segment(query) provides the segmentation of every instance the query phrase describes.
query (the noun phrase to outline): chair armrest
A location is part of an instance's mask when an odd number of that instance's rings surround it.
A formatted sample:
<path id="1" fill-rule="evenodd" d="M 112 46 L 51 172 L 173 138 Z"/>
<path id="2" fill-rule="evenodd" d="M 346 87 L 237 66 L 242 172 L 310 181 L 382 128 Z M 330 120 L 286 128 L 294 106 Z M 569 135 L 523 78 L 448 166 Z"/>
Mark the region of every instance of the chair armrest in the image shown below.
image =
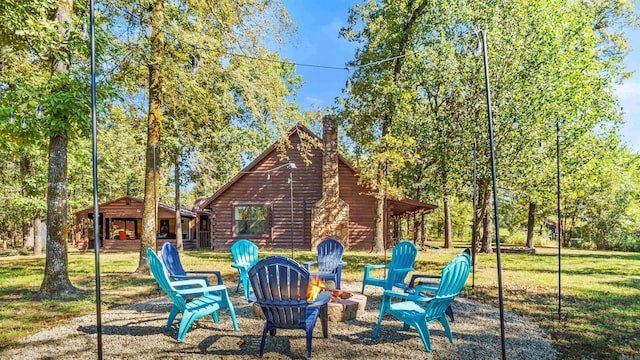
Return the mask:
<path id="1" fill-rule="evenodd" d="M 208 287 L 207 286 L 207 284 L 205 280 L 200 278 L 190 278 L 190 279 L 171 281 L 170 284 L 175 287 L 185 286 L 186 285 L 198 285 L 202 288 Z"/>
<path id="2" fill-rule="evenodd" d="M 312 307 L 311 306 L 315 307 L 320 306 L 327 304 L 330 300 L 332 295 L 332 292 L 328 291 L 322 291 L 313 302 L 308 305 L 308 306 Z"/>
<path id="3" fill-rule="evenodd" d="M 375 269 L 382 269 L 387 268 L 390 266 L 388 265 L 384 265 L 380 264 L 378 265 L 365 265 L 364 268 L 364 275 L 365 279 L 369 277 L 370 270 Z"/>
<path id="4" fill-rule="evenodd" d="M 216 276 L 218 280 L 218 285 L 222 285 L 223 283 L 221 272 L 217 271 L 188 271 L 187 274 L 211 274 Z"/>
<path id="5" fill-rule="evenodd" d="M 241 270 L 246 270 L 247 268 L 246 266 L 234 263 L 230 265 L 232 266 L 231 267 Z"/>
<path id="6" fill-rule="evenodd" d="M 317 264 L 317 261 L 306 261 L 308 262 L 304 262 L 304 266 L 306 270 L 310 271 L 310 269 L 311 265 L 316 264 Z"/>
<path id="7" fill-rule="evenodd" d="M 437 291 L 438 287 L 438 286 L 421 285 L 417 285 L 415 289 L 417 293 L 422 293 L 420 292 L 426 291 L 435 293 Z M 435 284 L 438 285 L 440 284 Z"/>
<path id="8" fill-rule="evenodd" d="M 442 276 L 433 275 L 417 274 L 413 274 L 411 277 L 410 284 L 409 282 L 409 287 L 413 288 L 415 284 L 415 280 L 418 279 L 424 278 L 433 279 L 440 279 L 441 277 Z M 417 285 L 420 285 L 424 282 L 419 281 Z M 432 284 L 431 282 L 428 284 Z"/>
<path id="9" fill-rule="evenodd" d="M 348 263 L 344 261 L 341 261 L 340 265 L 344 267 L 344 266 L 348 265 Z"/>
<path id="10" fill-rule="evenodd" d="M 401 293 L 389 290 L 385 290 L 383 296 L 388 297 L 399 298 L 405 300 L 413 301 L 418 302 L 427 302 L 432 300 L 432 298 L 431 297 L 427 297 L 416 295 L 409 294 L 405 293 Z"/>
<path id="11" fill-rule="evenodd" d="M 182 295 L 186 295 L 204 293 L 219 291 L 223 291 L 226 292 L 228 288 L 224 285 L 214 285 L 216 286 L 211 286 L 199 288 L 183 289 L 177 290 L 178 293 Z"/>
<path id="12" fill-rule="evenodd" d="M 403 268 L 389 269 L 389 272 L 409 272 L 414 270 L 414 268 L 412 267 L 408 268 Z"/>
<path id="13" fill-rule="evenodd" d="M 364 268 L 367 269 L 378 269 L 387 268 L 389 267 L 388 263 L 387 265 L 380 264 L 378 265 L 365 265 Z"/>

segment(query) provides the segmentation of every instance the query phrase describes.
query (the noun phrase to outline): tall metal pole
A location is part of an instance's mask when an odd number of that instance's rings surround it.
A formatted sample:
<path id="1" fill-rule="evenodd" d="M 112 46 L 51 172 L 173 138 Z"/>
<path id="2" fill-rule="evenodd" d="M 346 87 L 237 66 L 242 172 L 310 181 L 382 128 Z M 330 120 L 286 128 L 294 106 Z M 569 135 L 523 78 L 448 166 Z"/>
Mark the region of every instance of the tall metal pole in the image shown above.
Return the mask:
<path id="1" fill-rule="evenodd" d="M 157 212 L 157 205 L 156 174 L 156 145 L 154 142 L 153 147 L 153 179 L 154 185 L 153 183 L 154 203 L 154 227 L 155 249 L 155 253 L 158 254 L 158 235 L 157 237 L 158 228 L 157 219 L 158 221 Z M 156 292 L 160 294 L 160 288 L 158 282 L 156 282 Z"/>
<path id="2" fill-rule="evenodd" d="M 94 220 L 95 266 L 96 297 L 97 345 L 97 356 L 99 360 L 103 359 L 102 338 L 101 307 L 100 257 L 100 234 L 98 225 L 100 220 L 99 214 L 98 193 L 97 149 L 97 129 L 96 106 L 96 85 L 95 62 L 95 35 L 94 0 L 90 0 L 90 68 L 91 98 L 92 143 L 92 160 L 93 182 Z"/>
<path id="3" fill-rule="evenodd" d="M 494 207 L 497 260 L 498 282 L 499 303 L 500 317 L 501 343 L 502 359 L 506 359 L 505 339 L 504 318 L 503 291 L 502 284 L 501 254 L 500 245 L 497 186 L 495 160 L 493 125 L 490 94 L 488 62 L 488 58 L 486 42 L 486 30 L 481 30 L 483 51 L 486 98 L 487 104 L 489 137 L 490 143 L 490 157 L 491 163 Z"/>
<path id="4" fill-rule="evenodd" d="M 560 163 L 560 124 L 559 120 L 556 120 L 556 150 L 557 180 L 557 232 L 558 252 L 558 320 L 561 320 L 561 229 L 562 231 L 561 222 L 561 208 L 560 204 L 561 198 L 561 186 Z"/>
<path id="5" fill-rule="evenodd" d="M 153 178 L 154 186 L 153 184 L 154 198 L 154 225 L 155 247 L 155 252 L 158 253 L 158 242 L 157 235 L 158 227 L 157 220 L 158 222 L 157 211 L 157 203 L 156 176 L 156 145 L 154 142 L 153 147 Z"/>
<path id="6" fill-rule="evenodd" d="M 472 290 L 475 290 L 475 268 L 477 253 L 477 231 L 476 233 L 477 225 L 477 139 L 474 139 L 473 154 L 473 219 L 472 242 Z"/>

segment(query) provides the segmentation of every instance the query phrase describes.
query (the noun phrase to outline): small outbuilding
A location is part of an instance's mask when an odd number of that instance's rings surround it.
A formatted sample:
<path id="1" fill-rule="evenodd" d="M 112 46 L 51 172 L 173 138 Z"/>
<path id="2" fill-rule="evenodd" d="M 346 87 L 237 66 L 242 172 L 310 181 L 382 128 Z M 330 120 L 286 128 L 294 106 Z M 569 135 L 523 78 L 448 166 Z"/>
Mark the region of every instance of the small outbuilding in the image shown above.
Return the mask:
<path id="1" fill-rule="evenodd" d="M 98 217 L 99 231 L 101 238 L 101 248 L 107 250 L 123 250 L 134 251 L 139 249 L 142 225 L 143 199 L 130 196 L 125 196 L 120 198 L 100 204 Z M 172 241 L 175 245 L 176 231 L 182 231 L 183 244 L 185 249 L 199 248 L 197 240 L 200 235 L 197 231 L 197 213 L 185 208 L 180 209 L 181 223 L 176 227 L 175 206 L 159 202 L 158 207 L 157 239 L 159 248 L 165 241 Z M 77 248 L 83 250 L 95 247 L 93 222 L 94 216 L 94 207 L 75 212 L 75 243 Z"/>

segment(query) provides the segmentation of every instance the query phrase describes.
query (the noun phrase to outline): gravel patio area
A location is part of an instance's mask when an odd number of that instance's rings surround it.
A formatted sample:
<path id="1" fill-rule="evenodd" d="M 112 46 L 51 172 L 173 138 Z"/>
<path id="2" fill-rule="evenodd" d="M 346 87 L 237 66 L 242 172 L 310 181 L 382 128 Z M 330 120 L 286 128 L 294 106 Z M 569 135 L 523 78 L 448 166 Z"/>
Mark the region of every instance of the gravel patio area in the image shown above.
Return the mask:
<path id="1" fill-rule="evenodd" d="M 320 323 L 316 325 L 311 356 L 316 359 L 500 359 L 500 334 L 498 309 L 459 296 L 453 304 L 456 320 L 451 325 L 455 343 L 450 345 L 439 322 L 429 324 L 433 353 L 426 352 L 415 330 L 403 331 L 401 322 L 389 316 L 383 320 L 379 338 L 374 341 L 371 336 L 377 320 L 382 291 L 373 287 L 367 287 L 368 302 L 364 312 L 360 311 L 356 320 L 341 323 L 329 322 L 330 338 L 322 338 Z M 227 308 L 221 311 L 219 324 L 214 323 L 209 316 L 194 322 L 183 343 L 176 342 L 178 320 L 167 334 L 164 329 L 171 303 L 167 297 L 159 297 L 125 307 L 102 312 L 104 359 L 258 359 L 260 340 L 264 321 L 257 318 L 244 298 L 230 286 L 230 295 L 235 308 L 240 332 L 234 332 Z M 97 352 L 95 314 L 71 319 L 67 325 L 44 330 L 23 340 L 20 346 L 0 353 L 0 359 L 84 359 L 95 358 Z M 507 359 L 555 359 L 558 355 L 541 329 L 526 319 L 511 313 L 505 313 Z M 290 331 L 278 330 L 277 337 L 267 337 L 264 359 L 300 359 L 306 356 L 304 331 Z M 343 283 L 343 289 L 359 292 L 361 283 Z"/>

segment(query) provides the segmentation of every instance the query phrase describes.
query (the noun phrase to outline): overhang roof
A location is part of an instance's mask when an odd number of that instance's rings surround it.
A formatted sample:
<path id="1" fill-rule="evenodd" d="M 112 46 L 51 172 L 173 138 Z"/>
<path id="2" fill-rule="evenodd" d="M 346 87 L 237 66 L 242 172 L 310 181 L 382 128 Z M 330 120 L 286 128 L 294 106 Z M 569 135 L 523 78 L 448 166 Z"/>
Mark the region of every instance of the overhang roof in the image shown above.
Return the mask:
<path id="1" fill-rule="evenodd" d="M 134 202 L 144 203 L 144 199 L 136 197 L 130 196 L 125 196 L 112 200 L 99 204 L 99 207 L 104 207 L 115 202 L 128 199 Z M 181 208 L 180 211 L 181 216 L 186 217 L 195 217 L 195 213 L 187 208 Z M 174 212 L 175 212 L 175 205 L 159 202 L 158 207 Z M 93 210 L 93 206 L 77 211 L 72 214 L 76 214 L 82 212 L 89 211 Z"/>

